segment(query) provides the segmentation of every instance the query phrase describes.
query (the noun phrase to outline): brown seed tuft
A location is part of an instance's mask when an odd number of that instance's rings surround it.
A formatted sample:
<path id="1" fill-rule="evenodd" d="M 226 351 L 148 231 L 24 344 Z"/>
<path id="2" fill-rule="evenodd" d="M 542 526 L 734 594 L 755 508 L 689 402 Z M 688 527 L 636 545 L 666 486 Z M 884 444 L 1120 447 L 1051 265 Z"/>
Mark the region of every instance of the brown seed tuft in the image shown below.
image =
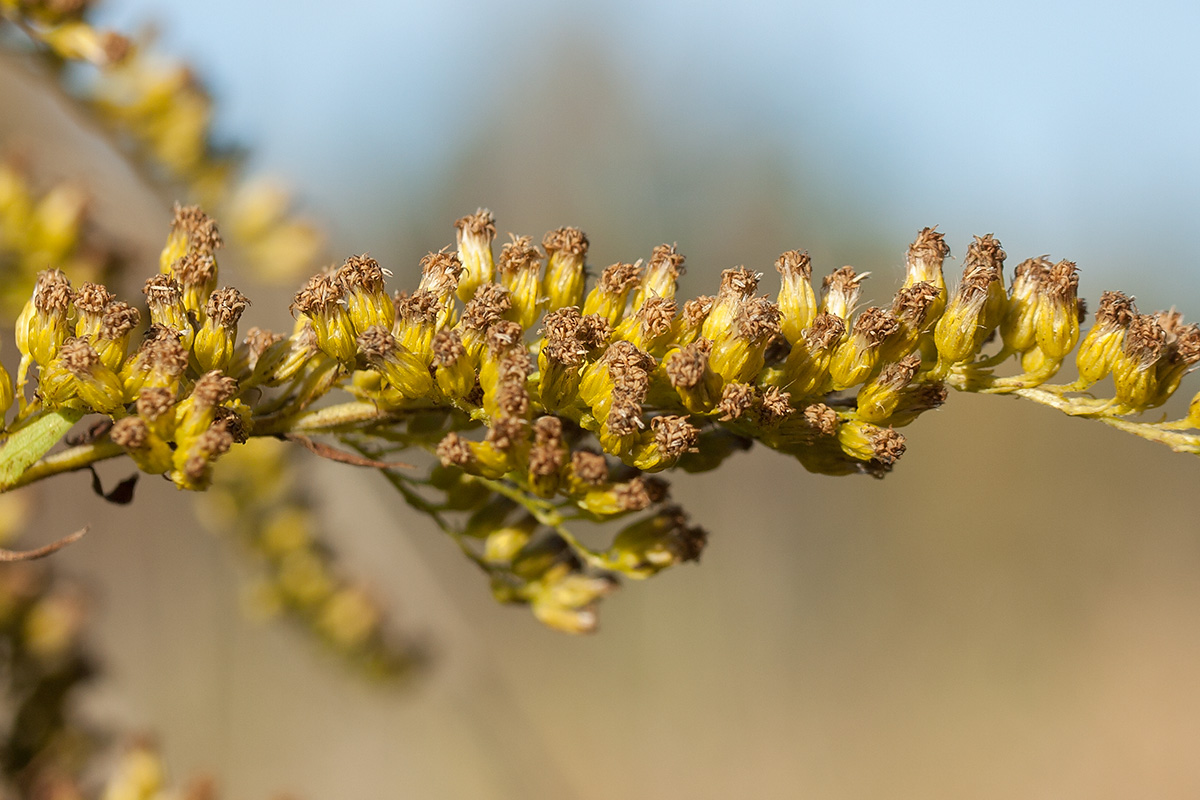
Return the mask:
<path id="1" fill-rule="evenodd" d="M 1157 361 L 1166 344 L 1166 333 L 1153 315 L 1137 314 L 1132 320 L 1124 339 L 1123 350 L 1126 355 L 1138 363 L 1138 369 L 1147 369 Z"/>
<path id="2" fill-rule="evenodd" d="M 460 236 L 466 234 L 478 237 L 485 237 L 490 240 L 496 236 L 495 218 L 489 210 L 480 208 L 475 213 L 458 219 L 454 224 Z"/>
<path id="3" fill-rule="evenodd" d="M 442 330 L 438 332 L 434 337 L 431 344 L 434 365 L 441 367 L 451 367 L 465 354 L 465 349 L 462 344 L 460 335 L 455 331 Z"/>
<path id="4" fill-rule="evenodd" d="M 237 324 L 249 303 L 248 299 L 238 290 L 232 287 L 226 287 L 211 293 L 206 306 L 206 314 L 220 326 L 231 331 Z"/>
<path id="5" fill-rule="evenodd" d="M 375 259 L 365 254 L 349 256 L 341 267 L 334 273 L 333 279 L 339 283 L 345 291 L 358 290 L 372 294 L 384 291 L 384 271 Z"/>
<path id="6" fill-rule="evenodd" d="M 84 379 L 90 377 L 93 370 L 100 362 L 100 358 L 97 352 L 85 338 L 71 337 L 66 340 L 58 351 L 58 357 L 67 371 L 77 378 Z"/>
<path id="7" fill-rule="evenodd" d="M 470 463 L 472 456 L 469 443 L 456 432 L 450 432 L 440 441 L 436 448 L 435 453 L 444 466 L 464 466 Z"/>
<path id="8" fill-rule="evenodd" d="M 685 272 L 684 262 L 685 258 L 677 249 L 677 245 L 660 244 L 654 247 L 648 265 L 648 271 L 652 273 L 665 272 L 672 280 L 677 278 Z"/>
<path id="9" fill-rule="evenodd" d="M 573 227 L 561 227 L 544 235 L 542 245 L 547 254 L 561 252 L 580 257 L 585 256 L 588 250 L 589 242 L 583 231 Z"/>
<path id="10" fill-rule="evenodd" d="M 585 450 L 580 450 L 572 453 L 571 466 L 572 471 L 577 478 L 584 483 L 594 486 L 598 486 L 607 482 L 609 472 L 607 462 L 603 455 Z"/>
<path id="11" fill-rule="evenodd" d="M 79 311 L 85 314 L 98 316 L 115 300 L 115 296 L 104 286 L 96 283 L 86 282 L 81 285 L 74 295 L 74 304 Z"/>
<path id="12" fill-rule="evenodd" d="M 626 291 L 640 280 L 642 270 L 638 264 L 624 263 L 619 262 L 606 267 L 601 274 L 598 287 L 601 293 L 616 296 Z"/>
<path id="13" fill-rule="evenodd" d="M 237 390 L 237 381 L 218 370 L 212 370 L 198 378 L 193 389 L 192 396 L 197 405 L 214 406 L 224 402 L 234 396 Z"/>
<path id="14" fill-rule="evenodd" d="M 1128 328 L 1137 312 L 1136 307 L 1132 299 L 1118 291 L 1106 291 L 1102 294 L 1096 314 L 1096 324 L 1121 328 Z"/>
<path id="15" fill-rule="evenodd" d="M 461 322 L 465 327 L 479 331 L 485 331 L 505 313 L 512 307 L 511 296 L 509 290 L 497 284 L 487 283 L 479 286 L 471 300 L 466 305 Z"/>
<path id="16" fill-rule="evenodd" d="M 115 341 L 126 335 L 136 327 L 140 320 L 140 312 L 135 308 L 122 301 L 115 301 L 108 306 L 101 321 L 99 332 L 99 338 L 111 341 Z"/>
<path id="17" fill-rule="evenodd" d="M 803 338 L 810 352 L 814 352 L 827 349 L 837 344 L 845 333 L 845 322 L 839 317 L 828 312 L 821 312 L 814 320 L 813 324 L 803 334 Z"/>
<path id="18" fill-rule="evenodd" d="M 540 267 L 541 255 L 537 248 L 533 245 L 530 237 L 510 234 L 511 241 L 503 245 L 499 260 L 499 269 L 502 274 L 513 275 L 524 270 L 537 271 Z"/>
<path id="19" fill-rule="evenodd" d="M 703 378 L 708 366 L 712 344 L 709 340 L 701 338 L 674 353 L 666 362 L 665 367 L 669 379 L 672 385 L 678 388 L 691 388 L 697 386 Z"/>
<path id="20" fill-rule="evenodd" d="M 836 432 L 839 421 L 839 417 L 834 409 L 823 403 L 815 403 L 807 406 L 803 412 L 805 420 L 809 426 L 815 429 L 822 435 L 831 436 Z"/>
<path id="21" fill-rule="evenodd" d="M 674 460 L 689 452 L 696 452 L 699 433 L 698 429 L 691 424 L 687 416 L 667 415 L 655 416 L 651 421 L 651 427 L 654 432 L 655 442 L 663 458 L 669 461 Z"/>
<path id="22" fill-rule="evenodd" d="M 486 336 L 487 346 L 492 353 L 498 355 L 511 348 L 521 345 L 524 331 L 519 323 L 509 320 L 501 320 L 494 323 L 488 328 Z"/>
<path id="23" fill-rule="evenodd" d="M 183 206 L 176 204 L 174 208 L 174 218 L 172 224 L 172 231 L 182 232 L 187 235 L 189 252 L 195 252 L 209 255 L 221 247 L 223 243 L 215 221 L 202 211 L 199 206 Z"/>
<path id="24" fill-rule="evenodd" d="M 144 389 L 140 392 L 136 402 L 136 409 L 139 417 L 149 422 L 153 422 L 172 410 L 175 402 L 175 395 L 171 390 L 160 387 Z"/>
<path id="25" fill-rule="evenodd" d="M 922 281 L 897 291 L 892 307 L 892 313 L 897 319 L 914 328 L 918 328 L 924 325 L 929 309 L 941 293 L 932 283 Z"/>
<path id="26" fill-rule="evenodd" d="M 747 384 L 730 382 L 723 387 L 721 399 L 718 404 L 717 409 L 721 414 L 719 420 L 723 422 L 731 421 L 740 418 L 754 407 L 759 400 L 757 393 L 753 387 Z"/>
<path id="27" fill-rule="evenodd" d="M 129 416 L 116 421 L 110 430 L 109 435 L 112 442 L 123 448 L 131 450 L 139 450 L 146 446 L 149 433 L 146 423 L 142 418 L 135 416 Z"/>
<path id="28" fill-rule="evenodd" d="M 806 280 L 811 279 L 812 269 L 811 260 L 807 251 L 789 250 L 780 255 L 775 264 L 777 271 L 783 276 L 797 275 Z"/>
<path id="29" fill-rule="evenodd" d="M 70 283 L 66 276 L 60 269 L 50 269 L 39 272 L 33 295 L 33 304 L 38 311 L 47 314 L 65 314 L 71 306 L 73 298 Z"/>
<path id="30" fill-rule="evenodd" d="M 686 324 L 690 327 L 695 329 L 700 327 L 708 316 L 715 301 L 715 298 L 708 296 L 700 296 L 686 302 L 683 307 L 682 316 Z"/>
<path id="31" fill-rule="evenodd" d="M 906 449 L 905 437 L 893 429 L 888 428 L 878 430 L 871 435 L 870 440 L 874 459 L 889 467 L 902 456 Z"/>

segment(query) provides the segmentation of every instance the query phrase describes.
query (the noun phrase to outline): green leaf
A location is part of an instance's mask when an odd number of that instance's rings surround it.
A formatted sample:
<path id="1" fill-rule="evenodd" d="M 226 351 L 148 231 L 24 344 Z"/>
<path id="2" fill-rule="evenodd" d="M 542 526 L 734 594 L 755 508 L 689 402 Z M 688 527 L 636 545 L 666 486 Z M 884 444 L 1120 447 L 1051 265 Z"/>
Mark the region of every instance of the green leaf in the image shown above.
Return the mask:
<path id="1" fill-rule="evenodd" d="M 71 408 L 46 412 L 11 435 L 0 449 L 0 491 L 5 491 L 13 486 L 25 471 L 59 442 L 76 422 L 83 416 L 83 412 Z"/>

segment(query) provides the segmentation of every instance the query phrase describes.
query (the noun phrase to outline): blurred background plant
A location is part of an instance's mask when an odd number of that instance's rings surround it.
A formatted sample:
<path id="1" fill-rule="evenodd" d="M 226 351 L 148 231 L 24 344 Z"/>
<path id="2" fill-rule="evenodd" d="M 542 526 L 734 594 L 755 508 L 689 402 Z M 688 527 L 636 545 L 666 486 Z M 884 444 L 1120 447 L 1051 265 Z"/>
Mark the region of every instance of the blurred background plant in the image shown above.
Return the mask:
<path id="1" fill-rule="evenodd" d="M 405 510 L 331 469 L 308 479 L 324 496 L 312 512 L 401 621 L 435 633 L 439 667 L 413 690 L 382 694 L 342 677 L 285 634 L 249 630 L 227 598 L 235 563 L 168 511 L 180 498 L 146 482 L 135 510 L 46 507 L 37 528 L 66 531 L 85 521 L 120 534 L 83 542 L 51 565 L 84 576 L 103 603 L 94 638 L 108 676 L 79 701 L 88 717 L 157 729 L 176 772 L 212 769 L 232 796 L 265 796 L 282 784 L 310 796 L 365 795 L 393 785 L 418 796 L 623 795 L 1009 796 L 1039 790 L 1067 796 L 1192 793 L 1200 778 L 1189 757 L 1199 699 L 1186 668 L 1195 650 L 1198 548 L 1185 502 L 1197 466 L 1138 441 L 991 398 L 959 397 L 912 434 L 920 444 L 885 482 L 818 479 L 764 451 L 737 457 L 737 468 L 676 484 L 676 495 L 718 533 L 703 569 L 660 578 L 658 592 L 628 593 L 610 609 L 604 637 L 581 643 L 549 638 L 490 604 L 455 555 Z M 255 144 L 254 165 L 287 173 L 333 226 L 333 253 L 369 251 L 387 265 L 409 265 L 448 241 L 447 222 L 482 203 L 500 211 L 503 229 L 533 232 L 580 223 L 593 241 L 592 263 L 609 263 L 673 240 L 690 256 L 684 297 L 709 290 L 720 270 L 741 262 L 764 272 L 785 247 L 808 248 L 817 264 L 873 270 L 882 301 L 914 230 L 936 221 L 960 254 L 970 234 L 996 230 L 1010 252 L 1072 258 L 1083 266 L 1082 296 L 1112 287 L 1136 293 L 1143 308 L 1199 308 L 1191 230 L 1197 208 L 1196 116 L 1186 103 L 1196 58 L 1180 39 L 1198 20 L 1184 5 L 1078 14 L 1070 5 L 811 9 L 764 5 L 720 13 L 676 6 L 581 6 L 570 12 L 522 2 L 498 8 L 400 6 L 368 26 L 348 7 L 343 28 L 289 6 L 163 9 L 165 44 L 197 58 L 223 99 L 217 131 Z M 4 61 L 4 109 L 5 143 L 23 154 L 39 198 L 64 177 L 80 180 L 110 251 L 135 264 L 152 263 L 170 206 L 117 156 L 164 160 L 152 141 L 98 127 L 48 94 L 52 84 L 90 96 L 88 72 L 50 84 L 22 58 Z M 159 165 L 147 177 L 219 196 L 215 178 Z M 123 29 L 155 8 L 114 4 L 101 19 Z M 227 153 L 192 132 L 182 155 Z M 109 122 L 153 121 L 111 100 Z M 446 52 L 447 32 L 478 47 Z M 184 122 L 211 121 L 198 99 Z M 251 248 L 233 268 L 253 274 Z"/>

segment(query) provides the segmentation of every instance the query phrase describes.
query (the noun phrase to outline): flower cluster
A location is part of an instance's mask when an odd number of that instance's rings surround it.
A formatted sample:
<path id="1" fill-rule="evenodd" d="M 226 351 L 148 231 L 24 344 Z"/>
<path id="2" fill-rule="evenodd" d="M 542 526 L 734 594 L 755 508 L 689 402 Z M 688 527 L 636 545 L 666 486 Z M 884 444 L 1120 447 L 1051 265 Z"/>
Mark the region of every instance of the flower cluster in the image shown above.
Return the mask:
<path id="1" fill-rule="evenodd" d="M 815 287 L 807 254 L 788 250 L 775 263 L 782 280 L 775 300 L 758 292 L 762 275 L 742 267 L 724 271 L 716 294 L 679 302 L 675 293 L 685 259 L 672 244 L 656 247 L 645 262 L 610 264 L 588 288 L 586 235 L 570 227 L 549 232 L 538 248 L 529 237 L 513 236 L 497 250 L 495 219 L 483 209 L 456 222 L 457 246 L 425 256 L 417 288 L 389 294 L 384 267 L 362 254 L 314 276 L 294 295 L 290 335 L 238 327 L 249 302 L 237 289 L 219 286 L 216 254 L 222 242 L 214 222 L 195 207 L 179 207 L 156 275 L 145 286 L 147 321 L 138 310 L 91 282 L 74 289 L 59 271 L 43 272 L 17 324 L 17 415 L 10 426 L 17 453 L 43 455 L 54 442 L 30 445 L 39 424 L 62 426 L 89 412 L 107 415 L 112 428 L 91 444 L 26 463 L 6 480 L 5 488 L 124 453 L 146 472 L 166 475 L 182 489 L 209 488 L 217 459 L 252 435 L 290 438 L 335 459 L 380 469 L 410 503 L 429 514 L 488 575 L 497 599 L 528 604 L 543 623 L 572 632 L 595 628 L 595 603 L 615 587 L 615 575 L 641 579 L 699 556 L 707 538 L 669 498 L 664 469 L 709 470 L 754 440 L 792 456 L 816 473 L 884 475 L 906 451 L 902 428 L 946 400 L 948 389 L 1012 394 L 1103 421 L 1183 450 L 1200 451 L 1198 402 L 1182 421 L 1144 424 L 1124 417 L 1163 404 L 1200 356 L 1200 329 L 1174 312 L 1143 316 L 1121 293 L 1105 293 L 1092 328 L 1083 336 L 1076 265 L 1037 258 L 1020 263 L 1005 286 L 1005 252 L 993 236 L 976 237 L 967 249 L 962 277 L 952 291 L 942 275 L 949 250 L 940 232 L 924 228 L 908 250 L 906 276 L 889 305 L 861 307 L 863 277 L 850 267 L 837 268 Z M 625 525 L 605 547 L 590 547 L 570 529 L 575 522 L 626 519 Z M 311 604 L 287 588 L 287 604 L 322 619 L 337 594 L 332 587 Z M 401 451 L 427 452 L 437 463 L 428 474 L 383 460 Z M 1048 385 L 1074 351 L 1079 378 L 1071 384 Z M 1083 393 L 1111 375 L 1112 398 Z M 257 539 L 267 554 L 293 535 Z M 1000 377 L 995 368 L 1015 356 L 1019 373 Z M 279 565 L 305 559 L 305 535 L 297 553 L 279 555 Z M 349 451 L 313 442 L 317 435 L 334 435 Z M 329 405 L 334 391 L 350 399 Z M 32 399 L 26 384 L 37 371 Z"/>

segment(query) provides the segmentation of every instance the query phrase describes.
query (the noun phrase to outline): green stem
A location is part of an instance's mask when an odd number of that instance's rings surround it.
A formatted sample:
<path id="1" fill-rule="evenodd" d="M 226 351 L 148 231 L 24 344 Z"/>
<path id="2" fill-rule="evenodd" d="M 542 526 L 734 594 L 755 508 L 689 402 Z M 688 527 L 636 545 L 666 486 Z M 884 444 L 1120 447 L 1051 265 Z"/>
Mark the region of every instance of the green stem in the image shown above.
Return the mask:
<path id="1" fill-rule="evenodd" d="M 108 439 L 91 444 L 78 446 L 47 456 L 23 471 L 16 480 L 0 487 L 1 492 L 27 485 L 55 475 L 82 469 L 100 461 L 124 455 L 125 450 Z"/>
<path id="2" fill-rule="evenodd" d="M 381 411 L 374 403 L 357 401 L 353 401 L 311 411 L 279 417 L 260 418 L 255 420 L 252 431 L 255 436 L 285 433 L 313 434 L 347 432 L 363 423 L 383 421 L 393 415 L 389 412 Z"/>

